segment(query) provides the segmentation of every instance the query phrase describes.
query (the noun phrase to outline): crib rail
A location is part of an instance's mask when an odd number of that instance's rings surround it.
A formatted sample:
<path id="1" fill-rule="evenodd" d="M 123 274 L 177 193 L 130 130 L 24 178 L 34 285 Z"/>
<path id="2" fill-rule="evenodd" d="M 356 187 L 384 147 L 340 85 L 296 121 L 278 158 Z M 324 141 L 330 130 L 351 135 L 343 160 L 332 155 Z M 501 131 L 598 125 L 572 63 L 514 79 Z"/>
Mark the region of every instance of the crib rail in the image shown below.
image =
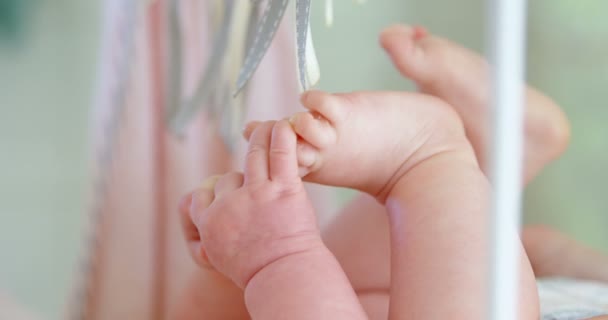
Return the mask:
<path id="1" fill-rule="evenodd" d="M 493 85 L 491 104 L 493 112 L 493 133 L 491 161 L 491 179 L 493 187 L 491 206 L 490 245 L 490 299 L 487 319 L 495 320 L 510 320 L 517 319 L 518 302 L 519 264 L 520 248 L 515 234 L 520 230 L 523 150 L 523 118 L 525 50 L 526 0 L 489 0 L 487 16 L 487 42 L 493 67 L 491 76 Z"/>

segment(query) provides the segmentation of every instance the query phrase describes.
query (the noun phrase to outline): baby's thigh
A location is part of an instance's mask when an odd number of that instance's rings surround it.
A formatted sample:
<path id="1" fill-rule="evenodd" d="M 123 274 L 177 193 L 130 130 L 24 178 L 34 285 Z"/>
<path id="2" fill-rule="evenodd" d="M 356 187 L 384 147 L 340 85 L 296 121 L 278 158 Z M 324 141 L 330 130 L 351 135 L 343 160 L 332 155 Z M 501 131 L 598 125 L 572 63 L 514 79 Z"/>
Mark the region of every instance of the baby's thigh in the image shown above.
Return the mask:
<path id="1" fill-rule="evenodd" d="M 367 314 L 370 320 L 387 320 L 389 312 L 389 301 L 390 297 L 388 292 L 377 292 L 373 293 L 362 293 L 358 294 L 359 301 Z"/>
<path id="2" fill-rule="evenodd" d="M 371 197 L 362 193 L 349 203 L 323 231 L 323 238 L 327 246 L 337 259 L 359 296 L 365 298 L 365 303 L 371 307 L 375 305 L 379 294 L 386 296 L 386 305 L 388 305 L 388 295 L 390 287 L 390 240 L 388 220 L 384 207 Z"/>

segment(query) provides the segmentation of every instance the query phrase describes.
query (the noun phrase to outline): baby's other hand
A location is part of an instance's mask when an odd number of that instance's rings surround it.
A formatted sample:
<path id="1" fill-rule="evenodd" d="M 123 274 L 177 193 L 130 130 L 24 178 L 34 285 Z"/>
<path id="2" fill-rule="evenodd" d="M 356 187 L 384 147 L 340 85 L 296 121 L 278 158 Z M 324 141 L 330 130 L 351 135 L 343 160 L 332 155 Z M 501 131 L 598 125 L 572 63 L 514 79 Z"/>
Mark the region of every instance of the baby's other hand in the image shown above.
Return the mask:
<path id="1" fill-rule="evenodd" d="M 207 179 L 200 188 L 185 198 L 181 205 L 182 219 L 190 250 L 198 264 L 215 269 L 231 279 L 243 289 L 254 275 L 268 265 L 290 255 L 323 247 L 313 208 L 298 174 L 298 166 L 296 154 L 296 135 L 287 121 L 271 122 L 264 122 L 252 133 L 247 154 L 244 173 L 233 172 Z"/>

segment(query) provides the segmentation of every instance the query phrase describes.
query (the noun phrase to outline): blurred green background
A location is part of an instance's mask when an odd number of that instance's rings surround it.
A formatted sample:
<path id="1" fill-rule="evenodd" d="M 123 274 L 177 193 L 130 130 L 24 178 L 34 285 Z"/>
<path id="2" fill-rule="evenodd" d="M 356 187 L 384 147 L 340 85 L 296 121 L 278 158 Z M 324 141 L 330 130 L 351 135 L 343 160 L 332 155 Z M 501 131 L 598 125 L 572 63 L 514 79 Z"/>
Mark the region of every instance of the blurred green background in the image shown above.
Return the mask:
<path id="1" fill-rule="evenodd" d="M 0 0 L 0 294 L 8 293 L 25 306 L 50 319 L 59 319 L 74 271 L 87 202 L 89 157 L 88 120 L 94 86 L 100 26 L 100 1 Z M 542 223 L 552 225 L 601 250 L 608 253 L 608 200 L 606 194 L 608 141 L 606 98 L 608 79 L 608 2 L 601 0 L 530 0 L 528 81 L 561 103 L 572 124 L 573 134 L 571 147 L 563 157 L 548 167 L 526 191 L 525 220 L 529 223 Z M 383 27 L 396 22 L 424 25 L 432 31 L 481 52 L 484 47 L 484 2 L 479 0 L 444 1 L 436 0 L 377 0 L 360 7 L 353 1 L 337 1 L 334 28 L 328 29 L 324 27 L 321 1 L 316 1 L 313 13 L 313 31 L 323 73 L 321 87 L 328 90 L 385 89 L 413 88 L 398 75 L 377 45 L 377 34 Z M 345 193 L 340 201 L 347 199 L 350 194 Z"/>

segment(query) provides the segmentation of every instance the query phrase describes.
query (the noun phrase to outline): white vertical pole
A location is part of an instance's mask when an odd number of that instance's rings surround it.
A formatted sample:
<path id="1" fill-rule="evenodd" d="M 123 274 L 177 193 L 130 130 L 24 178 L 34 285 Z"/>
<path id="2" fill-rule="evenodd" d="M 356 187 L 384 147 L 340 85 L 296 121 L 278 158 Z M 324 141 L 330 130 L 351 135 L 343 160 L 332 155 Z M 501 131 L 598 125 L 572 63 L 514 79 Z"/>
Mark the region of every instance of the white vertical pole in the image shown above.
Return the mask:
<path id="1" fill-rule="evenodd" d="M 526 0 L 490 0 L 488 16 L 488 42 L 491 46 L 490 56 L 494 67 L 491 75 L 493 82 L 492 102 L 494 134 L 492 144 L 493 148 L 491 174 L 493 187 L 491 229 L 491 245 L 490 300 L 488 320 L 515 320 L 518 316 L 519 259 L 520 249 L 515 237 L 520 228 L 523 149 L 523 125 L 525 50 Z"/>

